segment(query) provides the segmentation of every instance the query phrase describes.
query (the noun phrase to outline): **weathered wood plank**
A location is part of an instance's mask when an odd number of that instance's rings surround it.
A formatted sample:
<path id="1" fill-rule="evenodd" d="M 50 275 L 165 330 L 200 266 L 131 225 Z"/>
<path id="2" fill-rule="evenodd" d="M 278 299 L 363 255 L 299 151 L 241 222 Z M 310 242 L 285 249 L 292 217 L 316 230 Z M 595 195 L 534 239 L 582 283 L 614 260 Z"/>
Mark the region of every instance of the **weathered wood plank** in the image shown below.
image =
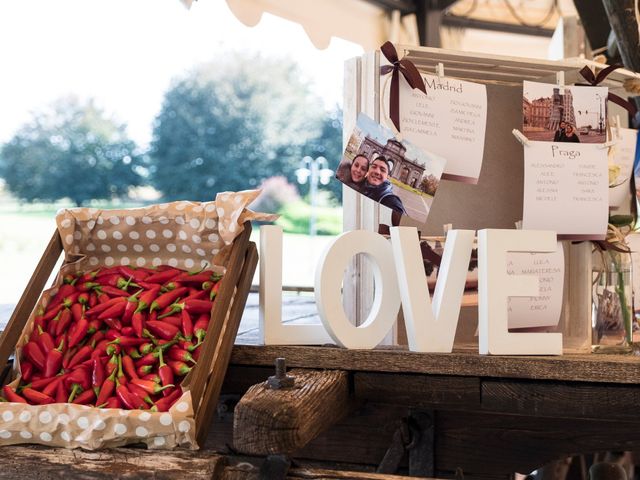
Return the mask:
<path id="1" fill-rule="evenodd" d="M 149 451 L 138 449 L 113 449 L 91 452 L 33 446 L 11 446 L 0 448 L 0 456 L 5 459 L 0 470 L 0 479 L 43 480 L 55 480 L 66 478 L 89 480 L 136 479 L 173 480 L 179 478 L 187 478 L 191 480 L 206 480 L 218 478 L 225 464 L 224 456 L 209 452 L 175 451 Z"/>
<path id="2" fill-rule="evenodd" d="M 534 415 L 542 417 L 560 417 L 623 420 L 639 422 L 638 407 L 640 403 L 640 388 L 631 386 L 594 384 L 556 383 L 529 381 L 525 382 L 484 380 L 482 384 L 482 409 L 495 412 Z"/>
<path id="3" fill-rule="evenodd" d="M 450 377 L 438 375 L 430 375 L 386 373 L 356 372 L 354 376 L 355 395 L 357 399 L 374 401 L 378 403 L 390 403 L 415 407 L 424 407 L 445 406 L 449 409 L 465 408 L 470 409 L 480 409 L 480 380 L 475 377 Z"/>
<path id="4" fill-rule="evenodd" d="M 204 390 L 202 402 L 196 413 L 196 423 L 199 427 L 198 434 L 198 443 L 205 443 L 207 436 L 206 428 L 210 425 L 217 405 L 219 396 L 241 319 L 242 313 L 249 291 L 258 260 L 257 249 L 255 243 L 249 241 L 247 250 L 241 252 L 244 260 L 232 304 L 228 313 L 219 310 L 220 314 L 213 313 L 211 323 L 214 323 L 214 332 L 215 347 L 211 357 L 206 356 L 206 352 L 202 351 L 202 358 L 212 358 L 212 371 Z M 250 231 L 250 224 L 246 221 L 244 233 L 235 241 L 240 241 L 243 237 L 248 239 Z M 222 285 L 219 294 L 224 293 Z"/>
<path id="5" fill-rule="evenodd" d="M 640 446 L 640 430 L 637 423 L 622 421 L 605 421 L 556 418 L 548 419 L 515 415 L 486 414 L 439 411 L 436 418 L 436 472 L 449 471 L 458 467 L 462 468 L 466 478 L 473 477 L 477 474 L 496 475 L 512 472 L 527 473 L 555 459 L 568 456 L 611 450 L 634 450 Z"/>
<path id="6" fill-rule="evenodd" d="M 18 303 L 6 327 L 0 336 L 0 365 L 4 365 L 7 361 L 10 355 L 14 352 L 17 341 L 32 311 L 35 306 L 58 259 L 63 250 L 62 243 L 59 233 L 55 230 Z"/>
<path id="7" fill-rule="evenodd" d="M 279 453 L 291 453 L 301 448 L 347 413 L 349 406 L 349 390 L 346 371 L 336 371 L 294 370 L 289 373 L 295 378 L 295 384 L 292 388 L 272 390 L 264 382 L 251 386 L 235 408 L 234 425 L 234 447 L 242 453 L 254 455 L 265 455 Z"/>
<path id="8" fill-rule="evenodd" d="M 262 346 L 236 345 L 230 362 L 237 365 L 270 366 L 276 356 L 286 356 L 288 365 L 293 367 L 338 369 L 347 367 L 351 371 L 396 372 L 444 375 L 469 376 L 586 382 L 600 382 L 630 384 L 640 384 L 640 357 L 632 356 L 584 354 L 580 355 L 546 356 L 484 356 L 468 352 L 456 352 L 448 354 L 427 354 L 410 352 L 403 349 L 351 350 L 334 347 L 286 346 Z"/>

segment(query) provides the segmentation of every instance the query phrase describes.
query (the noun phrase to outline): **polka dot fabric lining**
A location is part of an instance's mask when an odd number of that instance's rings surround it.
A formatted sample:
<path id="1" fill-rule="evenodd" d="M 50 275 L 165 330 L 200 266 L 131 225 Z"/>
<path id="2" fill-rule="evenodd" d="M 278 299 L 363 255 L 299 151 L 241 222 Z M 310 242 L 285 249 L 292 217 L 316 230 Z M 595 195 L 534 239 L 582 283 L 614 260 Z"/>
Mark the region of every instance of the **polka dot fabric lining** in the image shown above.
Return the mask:
<path id="1" fill-rule="evenodd" d="M 234 239 L 243 229 L 243 223 L 247 220 L 272 221 L 276 216 L 255 213 L 245 208 L 258 196 L 259 191 L 233 192 L 218 193 L 215 202 L 196 203 L 185 201 L 125 210 L 70 209 L 59 212 L 56 218 L 65 253 L 65 261 L 52 288 L 44 291 L 34 311 L 46 305 L 62 283 L 64 274 L 83 272 L 102 266 L 121 265 L 154 266 L 165 264 L 185 269 L 200 269 L 206 265 L 223 272 Z M 136 410 L 102 409 L 70 404 L 57 404 L 36 406 L 0 402 L 0 445 L 31 443 L 70 448 L 96 449 L 121 446 L 134 443 L 145 443 L 149 449 L 171 449 L 177 447 L 197 449 L 194 415 L 190 391 L 185 390 L 181 398 L 174 404 L 169 412 L 158 413 Z M 21 357 L 21 348 L 26 342 L 33 328 L 33 312 L 17 344 L 16 359 Z M 14 362 L 14 372 L 17 376 L 10 385 L 15 386 L 19 383 L 20 362 Z"/>

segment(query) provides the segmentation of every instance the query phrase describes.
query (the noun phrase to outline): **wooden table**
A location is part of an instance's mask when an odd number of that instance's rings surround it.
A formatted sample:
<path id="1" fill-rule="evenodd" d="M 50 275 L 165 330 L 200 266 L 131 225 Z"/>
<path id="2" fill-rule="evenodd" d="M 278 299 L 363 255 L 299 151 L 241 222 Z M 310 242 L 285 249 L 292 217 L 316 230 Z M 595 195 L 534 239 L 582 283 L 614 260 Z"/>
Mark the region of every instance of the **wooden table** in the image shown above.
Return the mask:
<path id="1" fill-rule="evenodd" d="M 265 380 L 272 372 L 274 357 L 285 356 L 289 367 L 349 370 L 356 406 L 353 413 L 295 454 L 294 458 L 329 461 L 374 466 L 380 463 L 402 418 L 416 409 L 432 413 L 434 421 L 434 451 L 436 476 L 450 476 L 460 467 L 466 478 L 507 478 L 514 472 L 527 473 L 550 461 L 566 455 L 611 450 L 631 450 L 640 448 L 640 357 L 605 355 L 568 355 L 556 357 L 523 357 L 481 356 L 476 353 L 419 354 L 397 349 L 380 349 L 372 351 L 357 351 L 331 347 L 267 346 L 235 345 L 223 390 L 223 399 L 231 408 L 235 396 L 241 395 L 249 385 Z M 213 427 L 207 443 L 215 448 L 231 444 L 231 415 L 222 415 Z"/>

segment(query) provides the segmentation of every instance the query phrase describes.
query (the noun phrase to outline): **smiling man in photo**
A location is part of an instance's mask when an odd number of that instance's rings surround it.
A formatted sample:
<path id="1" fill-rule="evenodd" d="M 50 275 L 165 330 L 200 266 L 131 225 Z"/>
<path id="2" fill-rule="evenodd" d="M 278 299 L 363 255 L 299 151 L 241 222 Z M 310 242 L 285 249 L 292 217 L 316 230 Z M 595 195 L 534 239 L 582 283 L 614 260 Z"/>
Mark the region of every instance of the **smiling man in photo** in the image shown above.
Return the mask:
<path id="1" fill-rule="evenodd" d="M 379 156 L 373 160 L 369 166 L 367 174 L 363 194 L 377 202 L 403 214 L 407 214 L 400 198 L 393 193 L 391 182 L 388 179 L 390 168 L 389 163 L 385 157 Z"/>

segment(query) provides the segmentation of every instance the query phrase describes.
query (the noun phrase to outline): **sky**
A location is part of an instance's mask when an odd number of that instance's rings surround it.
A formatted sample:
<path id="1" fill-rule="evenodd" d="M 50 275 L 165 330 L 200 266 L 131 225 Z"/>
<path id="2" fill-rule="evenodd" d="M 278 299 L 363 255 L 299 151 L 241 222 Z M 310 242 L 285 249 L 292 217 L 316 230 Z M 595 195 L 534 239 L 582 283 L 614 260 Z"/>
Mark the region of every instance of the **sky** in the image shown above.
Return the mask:
<path id="1" fill-rule="evenodd" d="M 342 101 L 343 60 L 362 54 L 361 46 L 335 38 L 326 50 L 316 50 L 299 24 L 266 14 L 255 28 L 246 27 L 235 18 L 223 0 L 198 0 L 189 10 L 178 0 L 28 0 L 30 1 L 0 1 L 0 143 L 6 142 L 38 110 L 64 95 L 75 94 L 83 98 L 94 98 L 99 106 L 119 121 L 127 124 L 130 136 L 143 147 L 150 141 L 152 120 L 160 109 L 163 96 L 171 84 L 171 79 L 188 71 L 195 65 L 243 51 L 257 52 L 298 62 L 329 109 Z"/>

